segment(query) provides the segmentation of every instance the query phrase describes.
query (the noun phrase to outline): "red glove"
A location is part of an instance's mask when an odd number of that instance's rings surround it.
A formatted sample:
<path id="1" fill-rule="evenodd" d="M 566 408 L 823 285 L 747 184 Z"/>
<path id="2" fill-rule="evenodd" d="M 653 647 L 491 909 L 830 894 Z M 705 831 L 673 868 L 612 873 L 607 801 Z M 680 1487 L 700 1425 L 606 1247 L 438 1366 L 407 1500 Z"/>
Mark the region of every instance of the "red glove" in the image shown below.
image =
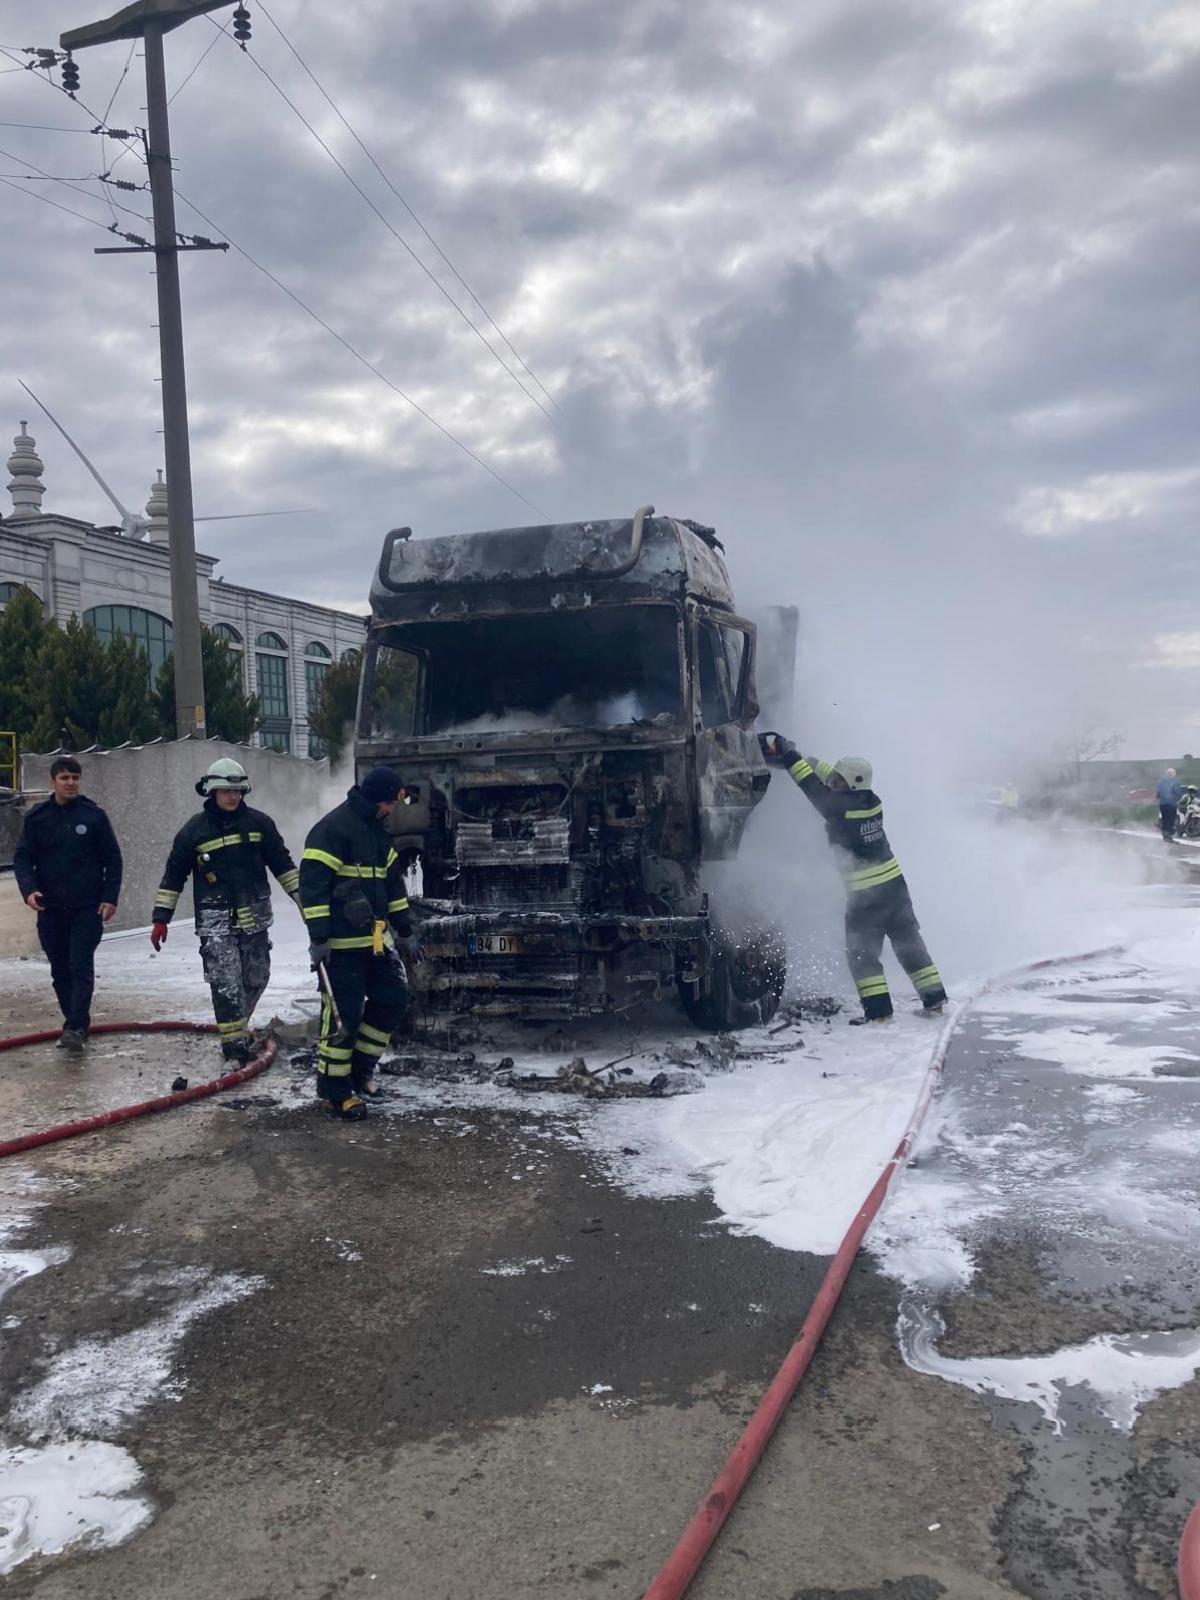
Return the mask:
<path id="1" fill-rule="evenodd" d="M 155 921 L 152 926 L 150 937 L 150 941 L 155 951 L 159 950 L 168 937 L 168 924 L 160 921 Z"/>

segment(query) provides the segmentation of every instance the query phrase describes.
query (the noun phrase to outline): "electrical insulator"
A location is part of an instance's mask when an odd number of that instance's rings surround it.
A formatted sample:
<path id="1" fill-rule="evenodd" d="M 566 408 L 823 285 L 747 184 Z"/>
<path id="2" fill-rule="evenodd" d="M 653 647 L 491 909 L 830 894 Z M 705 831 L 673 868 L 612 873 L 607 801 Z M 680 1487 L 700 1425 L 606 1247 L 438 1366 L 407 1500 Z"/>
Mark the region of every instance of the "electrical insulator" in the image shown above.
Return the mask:
<path id="1" fill-rule="evenodd" d="M 61 82 L 63 89 L 73 96 L 80 86 L 80 76 L 78 67 L 69 53 L 63 61 L 61 67 Z"/>
<path id="2" fill-rule="evenodd" d="M 117 140 L 131 140 L 135 135 L 132 131 L 121 128 L 110 128 L 106 130 L 102 128 L 93 131 L 105 132 L 107 136 Z"/>
<path id="3" fill-rule="evenodd" d="M 247 41 L 251 38 L 251 28 L 250 15 L 244 4 L 239 4 L 233 14 L 233 35 L 243 50 L 245 50 Z"/>

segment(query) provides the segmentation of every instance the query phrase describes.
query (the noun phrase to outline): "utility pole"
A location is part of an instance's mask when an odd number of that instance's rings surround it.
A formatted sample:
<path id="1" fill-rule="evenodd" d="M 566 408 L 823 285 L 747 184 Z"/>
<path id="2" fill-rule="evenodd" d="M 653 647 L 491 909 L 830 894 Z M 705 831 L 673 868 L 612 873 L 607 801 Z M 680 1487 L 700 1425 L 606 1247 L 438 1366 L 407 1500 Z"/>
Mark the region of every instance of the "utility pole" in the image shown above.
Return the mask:
<path id="1" fill-rule="evenodd" d="M 163 44 L 164 35 L 192 17 L 232 4 L 235 0 L 137 0 L 111 17 L 61 34 L 60 47 L 67 51 L 140 37 L 144 44 L 148 123 L 146 147 L 154 225 L 154 245 L 98 250 L 98 254 L 137 253 L 150 248 L 155 255 L 159 329 L 165 465 L 169 493 L 168 516 L 177 736 L 207 737 L 196 568 L 193 500 L 178 256 L 181 250 L 227 248 L 209 243 L 180 245 L 176 229 Z"/>

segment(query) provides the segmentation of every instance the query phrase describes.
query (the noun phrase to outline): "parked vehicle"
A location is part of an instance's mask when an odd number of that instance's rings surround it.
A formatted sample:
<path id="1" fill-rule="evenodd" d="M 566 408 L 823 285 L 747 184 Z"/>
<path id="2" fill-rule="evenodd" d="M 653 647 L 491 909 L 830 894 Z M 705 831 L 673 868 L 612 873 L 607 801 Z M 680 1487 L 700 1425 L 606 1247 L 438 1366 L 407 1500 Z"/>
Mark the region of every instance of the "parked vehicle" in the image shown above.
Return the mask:
<path id="1" fill-rule="evenodd" d="M 633 518 L 536 526 L 411 541 L 407 528 L 388 534 L 372 588 L 356 744 L 358 770 L 385 762 L 402 771 L 410 801 L 392 814 L 398 850 L 421 867 L 423 960 L 413 979 L 433 1003 L 478 1015 L 553 1018 L 614 1011 L 674 991 L 697 1024 L 717 1030 L 765 1021 L 779 1004 L 785 977 L 784 939 L 745 902 L 717 901 L 706 890 L 705 867 L 736 858 L 747 823 L 771 781 L 754 733 L 756 628 L 736 611 L 720 544 L 712 529 L 642 508 Z"/>

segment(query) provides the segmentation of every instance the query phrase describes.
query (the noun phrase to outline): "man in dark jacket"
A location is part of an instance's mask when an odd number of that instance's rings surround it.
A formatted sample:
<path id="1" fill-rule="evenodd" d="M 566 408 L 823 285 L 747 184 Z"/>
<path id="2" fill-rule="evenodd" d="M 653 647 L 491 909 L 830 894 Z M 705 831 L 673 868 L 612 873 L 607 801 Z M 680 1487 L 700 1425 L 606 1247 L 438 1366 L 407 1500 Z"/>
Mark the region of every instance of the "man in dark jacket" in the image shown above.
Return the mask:
<path id="1" fill-rule="evenodd" d="M 269 929 L 273 921 L 268 868 L 291 897 L 297 896 L 298 871 L 272 818 L 243 802 L 251 787 L 243 767 L 231 758 L 220 758 L 195 786 L 205 806 L 176 833 L 154 905 L 150 938 L 156 952 L 167 939 L 169 923 L 190 874 L 194 880 L 195 926 L 199 937 L 204 976 L 209 985 L 224 1056 L 230 1060 L 248 1061 L 252 1051 L 250 1020 L 270 977 Z"/>
<path id="2" fill-rule="evenodd" d="M 74 757 L 57 757 L 50 767 L 51 797 L 28 812 L 14 858 L 15 875 L 23 900 L 37 914 L 38 938 L 50 962 L 53 987 L 65 1020 L 58 1046 L 75 1053 L 82 1052 L 90 1022 L 90 1006 L 94 990 L 94 956 L 104 925 L 117 911 L 122 877 L 122 856 L 107 814 L 80 792 L 81 765 Z"/>
<path id="3" fill-rule="evenodd" d="M 1185 791 L 1185 785 L 1178 777 L 1175 768 L 1168 768 L 1158 782 L 1156 791 L 1160 813 L 1160 829 L 1164 840 L 1170 843 L 1174 841 L 1177 821 L 1178 807 Z"/>
<path id="4" fill-rule="evenodd" d="M 871 764 L 860 757 L 844 757 L 833 763 L 802 757 L 784 735 L 770 733 L 759 736 L 767 761 L 783 765 L 825 821 L 826 831 L 847 889 L 845 928 L 847 958 L 863 1009 L 863 1022 L 887 1021 L 893 1014 L 893 1005 L 881 959 L 884 941 L 887 937 L 928 1012 L 940 1012 L 948 996 L 922 936 L 906 881 L 884 831 L 882 803 L 871 787 L 873 778 Z"/>
<path id="5" fill-rule="evenodd" d="M 402 780 L 394 770 L 380 766 L 349 790 L 345 801 L 315 824 L 307 837 L 300 870 L 300 903 L 309 930 L 311 960 L 321 979 L 322 1012 L 318 1054 L 317 1092 L 337 1117 L 356 1121 L 368 1114 L 365 1101 L 381 1094 L 373 1072 L 405 1010 L 407 995 L 403 971 L 396 953 L 397 939 L 411 961 L 421 958 L 412 927 L 403 871 L 384 821 L 403 793 Z"/>

